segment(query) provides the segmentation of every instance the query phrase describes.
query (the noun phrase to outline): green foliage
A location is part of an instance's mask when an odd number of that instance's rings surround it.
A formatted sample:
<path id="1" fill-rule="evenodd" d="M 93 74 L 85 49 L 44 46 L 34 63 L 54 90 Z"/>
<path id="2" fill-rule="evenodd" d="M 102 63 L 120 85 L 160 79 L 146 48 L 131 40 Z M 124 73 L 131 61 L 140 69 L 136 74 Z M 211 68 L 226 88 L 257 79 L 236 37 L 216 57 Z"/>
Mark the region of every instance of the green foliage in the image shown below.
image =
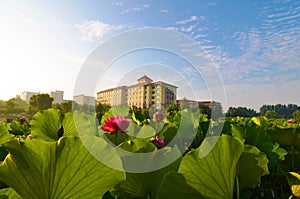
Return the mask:
<path id="1" fill-rule="evenodd" d="M 122 182 L 113 188 L 112 193 L 112 195 L 116 196 L 118 198 L 130 198 L 132 199 L 137 198 L 141 199 L 142 198 L 148 199 L 149 198 L 154 198 L 152 199 L 159 197 L 157 193 L 160 187 L 165 174 L 171 171 L 177 171 L 180 162 L 180 158 L 168 166 L 158 170 L 150 172 L 142 173 L 126 173 L 126 180 Z M 147 150 L 145 151 L 151 151 L 151 149 Z"/>
<path id="2" fill-rule="evenodd" d="M 292 193 L 295 197 L 300 198 L 300 175 L 297 173 L 293 172 L 289 172 L 289 174 L 287 176 L 287 180 L 290 187 Z"/>
<path id="3" fill-rule="evenodd" d="M 269 174 L 267 162 L 269 161 L 264 153 L 254 146 L 249 145 L 245 145 L 244 147 L 244 151 L 241 156 L 238 162 L 237 167 L 236 175 L 239 180 L 239 191 L 243 189 L 245 187 L 255 188 L 255 186 L 261 183 L 261 176 L 268 174 Z"/>
<path id="4" fill-rule="evenodd" d="M 22 198 L 14 189 L 10 188 L 3 188 L 5 189 L 0 189 L 0 198 L 3 199 L 1 198 L 6 199 L 22 199 Z"/>
<path id="5" fill-rule="evenodd" d="M 7 126 L 3 123 L 0 123 L 0 146 L 3 146 L 1 145 L 8 141 L 15 138 L 15 136 L 14 135 L 9 133 Z"/>
<path id="6" fill-rule="evenodd" d="M 205 199 L 205 197 L 192 187 L 186 183 L 184 176 L 173 171 L 172 171 L 168 173 L 167 174 L 163 180 L 160 187 L 158 191 L 157 198 L 160 199 L 180 199 L 184 198 L 193 199 Z"/>
<path id="7" fill-rule="evenodd" d="M 97 113 L 89 114 L 79 111 L 67 112 L 57 109 L 49 109 L 38 112 L 30 122 L 26 120 L 29 127 L 26 132 L 20 133 L 21 125 L 26 124 L 18 119 L 13 124 L 0 123 L 0 157 L 3 162 L 0 166 L 0 198 L 102 198 L 160 198 L 260 198 L 262 193 L 267 198 L 287 198 L 290 194 L 296 197 L 299 191 L 300 149 L 300 127 L 296 124 L 288 124 L 286 119 L 269 120 L 265 117 L 243 118 L 238 117 L 216 122 L 199 113 L 188 108 L 181 111 L 175 110 L 171 113 L 166 115 L 164 121 L 154 122 L 147 113 L 137 109 L 130 110 L 125 107 L 115 107 L 105 112 L 101 117 L 101 124 L 107 119 L 114 115 L 122 115 L 131 120 L 129 127 L 122 133 L 112 135 L 101 130 L 96 118 Z M 162 147 L 158 147 L 149 140 L 159 135 L 166 143 Z M 115 164 L 114 168 L 125 169 L 126 173 L 104 166 L 111 162 Z M 222 132 L 223 136 L 215 136 L 217 131 Z M 159 165 L 169 165 L 164 167 Z"/>
<path id="8" fill-rule="evenodd" d="M 245 117 L 253 117 L 258 116 L 258 114 L 254 109 L 250 109 L 246 107 L 229 107 L 229 108 L 226 114 L 227 117 L 238 117 L 236 116 Z"/>
<path id="9" fill-rule="evenodd" d="M 45 110 L 52 107 L 52 103 L 54 99 L 52 98 L 47 94 L 36 94 L 38 95 L 34 95 L 30 98 L 29 105 L 29 111 L 33 113 L 35 113 L 42 110 Z"/>
<path id="10" fill-rule="evenodd" d="M 73 101 L 69 100 L 65 101 L 61 102 L 63 103 L 57 104 L 53 104 L 53 108 L 59 109 L 62 113 L 65 113 L 72 112 L 73 105 Z"/>
<path id="11" fill-rule="evenodd" d="M 78 137 L 62 137 L 58 142 L 48 142 L 36 139 L 26 141 L 22 144 L 19 140 L 15 140 L 5 143 L 4 146 L 10 153 L 3 163 L 0 168 L 0 179 L 13 188 L 24 198 L 70 198 L 92 198 L 103 195 L 107 190 L 111 188 L 117 183 L 124 179 L 124 175 L 98 162 L 85 148 Z"/>
<path id="12" fill-rule="evenodd" d="M 274 141 L 267 133 L 266 129 L 268 124 L 266 119 L 262 117 L 261 118 L 257 117 L 250 120 L 248 120 L 240 121 L 240 122 L 232 124 L 232 134 L 233 136 L 238 138 L 244 142 L 246 144 L 248 144 L 256 147 L 260 150 L 266 154 L 269 160 L 269 166 L 270 170 L 274 170 L 276 166 L 280 161 L 284 160 L 284 157 L 287 153 L 284 149 L 279 147 L 279 144 Z"/>
<path id="13" fill-rule="evenodd" d="M 271 135 L 272 139 L 279 143 L 280 145 L 288 151 L 288 155 L 286 156 L 285 163 L 284 165 L 289 168 L 289 172 L 290 171 L 300 170 L 300 128 L 298 127 L 284 127 L 276 126 L 269 129 L 269 134 Z"/>
<path id="14" fill-rule="evenodd" d="M 90 122 L 89 117 L 85 117 L 80 113 L 75 113 L 75 118 L 72 113 L 63 114 L 58 110 L 54 109 L 50 109 L 37 113 L 32 120 L 32 133 L 37 138 L 20 140 L 14 139 L 6 142 L 7 138 L 3 139 L 3 146 L 9 153 L 0 167 L 0 179 L 19 193 L 24 198 L 66 198 L 70 197 L 74 198 L 89 198 L 100 197 L 118 183 L 125 179 L 125 173 L 114 170 L 106 166 L 95 159 L 85 147 L 77 135 L 77 130 L 74 123 L 74 119 L 82 121 L 82 124 L 78 126 L 78 130 L 88 130 L 90 124 L 96 125 Z M 91 140 L 95 141 L 96 138 L 82 137 L 82 139 Z M 60 137 L 58 132 L 63 127 L 64 131 Z M 111 161 L 120 161 L 117 155 Z M 106 146 L 102 144 L 99 148 L 100 149 Z"/>
<path id="15" fill-rule="evenodd" d="M 277 118 L 278 117 L 278 113 L 274 110 L 267 110 L 265 114 L 265 115 L 268 119 Z"/>
<path id="16" fill-rule="evenodd" d="M 182 176 L 171 173 L 166 176 L 161 186 L 159 194 L 166 195 L 166 190 L 171 187 L 177 191 L 178 196 L 182 196 L 187 193 L 187 189 L 191 191 L 191 198 L 199 197 L 210 198 L 233 198 L 235 179 L 238 179 L 238 191 L 244 187 L 253 187 L 260 183 L 260 176 L 268 174 L 267 162 L 268 161 L 265 155 L 256 148 L 252 146 L 247 145 L 244 147 L 243 143 L 233 137 L 226 135 L 219 137 L 212 137 L 206 138 L 200 147 L 187 153 L 185 157 L 183 158 L 178 171 Z M 181 186 L 186 187 L 183 190 Z M 183 192 L 179 193 L 178 194 L 179 190 Z"/>
<path id="17" fill-rule="evenodd" d="M 293 112 L 293 118 L 297 120 L 300 120 L 300 110 L 296 110 L 298 111 Z"/>
<path id="18" fill-rule="evenodd" d="M 14 135 L 18 137 L 21 137 L 26 138 L 26 136 L 30 134 L 30 129 L 31 127 L 27 119 L 22 117 L 17 117 L 13 122 L 9 124 L 9 132 Z"/>
<path id="19" fill-rule="evenodd" d="M 261 115 L 265 115 L 268 110 L 275 111 L 278 115 L 279 117 L 286 118 L 290 118 L 292 115 L 296 110 L 300 110 L 300 107 L 294 104 L 289 104 L 287 105 L 283 104 L 279 104 L 275 105 L 263 105 L 260 109 L 260 113 Z"/>
<path id="20" fill-rule="evenodd" d="M 203 144 L 199 148 L 188 153 L 183 159 L 179 168 L 178 172 L 184 176 L 188 185 L 192 187 L 200 193 L 206 198 L 233 198 L 234 183 L 236 170 L 236 165 L 243 151 L 243 144 L 239 141 L 229 136 L 224 136 L 219 137 L 210 137 L 204 140 Z M 206 150 L 212 150 L 208 154 Z M 207 154 L 205 157 L 202 156 L 202 154 Z M 210 148 L 214 145 L 213 149 Z"/>

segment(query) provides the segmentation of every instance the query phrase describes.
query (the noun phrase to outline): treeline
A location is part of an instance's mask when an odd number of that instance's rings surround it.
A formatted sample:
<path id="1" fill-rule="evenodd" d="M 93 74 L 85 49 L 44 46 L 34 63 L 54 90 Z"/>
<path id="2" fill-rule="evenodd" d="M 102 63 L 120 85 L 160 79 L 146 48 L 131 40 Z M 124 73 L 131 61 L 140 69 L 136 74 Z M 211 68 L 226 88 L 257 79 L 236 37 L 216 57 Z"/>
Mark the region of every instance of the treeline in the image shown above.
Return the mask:
<path id="1" fill-rule="evenodd" d="M 18 96 L 15 97 L 6 101 L 0 100 L 0 120 L 4 121 L 9 118 L 13 119 L 17 116 L 23 115 L 29 117 L 35 114 L 36 112 L 50 108 L 55 108 L 61 110 L 63 113 L 70 112 L 73 110 L 78 110 L 86 112 L 96 112 L 99 120 L 105 112 L 109 110 L 110 106 L 103 104 L 99 103 L 95 106 L 87 105 L 80 105 L 70 100 L 65 101 L 59 104 L 53 104 L 53 99 L 47 94 L 38 94 L 31 97 L 29 103 L 27 103 Z M 264 105 L 260 108 L 260 112 L 250 108 L 244 107 L 229 107 L 226 113 L 226 117 L 246 117 L 265 116 L 268 118 L 279 118 L 290 119 L 288 118 L 300 119 L 300 106 L 293 104 L 279 104 L 275 105 Z M 221 104 L 219 103 L 214 103 L 210 106 L 201 104 L 194 108 L 199 108 L 200 112 L 207 115 L 207 118 L 215 120 L 219 118 L 224 116 Z M 166 108 L 166 111 L 172 111 L 179 110 L 179 107 L 175 103 Z M 186 99 L 182 99 L 181 108 L 189 107 L 191 106 Z"/>
<path id="2" fill-rule="evenodd" d="M 227 117 L 238 117 L 236 116 L 245 117 L 265 116 L 268 118 L 282 118 L 287 119 L 291 118 L 300 119 L 300 107 L 295 104 L 287 104 L 289 105 L 282 104 L 279 104 L 275 105 L 264 105 L 260 108 L 260 112 L 257 112 L 256 110 L 245 107 L 229 107 L 229 108 L 226 114 Z"/>
<path id="3" fill-rule="evenodd" d="M 44 110 L 51 108 L 60 109 L 63 113 L 72 112 L 72 110 L 77 110 L 87 112 L 94 112 L 95 110 L 99 112 L 103 111 L 102 105 L 93 106 L 85 104 L 81 105 L 80 105 L 73 101 L 69 100 L 63 101 L 63 102 L 59 104 L 57 103 L 53 103 L 53 98 L 52 98 L 47 94 L 36 94 L 38 95 L 33 95 L 30 99 L 28 104 L 19 97 L 21 96 L 17 96 L 6 101 L 0 100 L 0 121 L 5 121 L 13 119 L 17 117 L 18 116 L 25 116 L 29 118 L 31 118 L 35 113 L 39 111 Z"/>

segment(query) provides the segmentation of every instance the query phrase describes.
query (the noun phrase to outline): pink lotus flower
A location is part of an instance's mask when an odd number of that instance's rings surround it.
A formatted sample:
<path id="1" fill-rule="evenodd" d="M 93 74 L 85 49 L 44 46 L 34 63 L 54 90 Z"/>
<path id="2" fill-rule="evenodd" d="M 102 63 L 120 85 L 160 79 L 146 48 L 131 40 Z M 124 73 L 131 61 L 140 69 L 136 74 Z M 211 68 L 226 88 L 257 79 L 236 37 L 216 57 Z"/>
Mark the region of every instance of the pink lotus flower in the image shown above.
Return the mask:
<path id="1" fill-rule="evenodd" d="M 22 123 L 26 121 L 26 118 L 23 117 L 19 119 L 20 120 L 18 121 Z"/>
<path id="2" fill-rule="evenodd" d="M 33 139 L 37 137 L 31 134 L 30 134 L 26 136 L 28 137 L 26 138 Z"/>
<path id="3" fill-rule="evenodd" d="M 159 109 L 158 111 L 154 113 L 153 117 L 153 121 L 155 122 L 159 122 L 163 121 L 164 117 L 164 115 Z"/>
<path id="4" fill-rule="evenodd" d="M 104 125 L 100 128 L 103 130 L 110 133 L 112 135 L 116 133 L 117 131 L 120 132 L 124 132 L 128 127 L 131 121 L 122 116 L 114 116 L 109 118 L 104 121 Z"/>
<path id="5" fill-rule="evenodd" d="M 154 143 L 158 148 L 162 148 L 165 144 L 165 141 L 159 136 L 155 136 L 155 138 L 150 138 L 150 142 Z"/>
<path id="6" fill-rule="evenodd" d="M 287 122 L 287 124 L 294 124 L 298 122 L 294 119 L 289 119 Z"/>

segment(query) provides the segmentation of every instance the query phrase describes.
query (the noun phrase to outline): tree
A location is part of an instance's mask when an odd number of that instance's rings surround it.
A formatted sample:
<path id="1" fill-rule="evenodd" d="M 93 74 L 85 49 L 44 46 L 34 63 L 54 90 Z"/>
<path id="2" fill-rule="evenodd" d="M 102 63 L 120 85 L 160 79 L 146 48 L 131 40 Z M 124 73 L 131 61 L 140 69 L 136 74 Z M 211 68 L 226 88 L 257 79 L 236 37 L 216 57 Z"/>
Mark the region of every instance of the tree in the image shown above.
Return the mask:
<path id="1" fill-rule="evenodd" d="M 30 98 L 29 105 L 29 110 L 32 114 L 33 113 L 50 108 L 52 107 L 52 103 L 54 99 L 47 94 L 36 94 L 38 95 L 34 95 Z"/>
<path id="2" fill-rule="evenodd" d="M 172 102 L 174 103 L 172 103 L 166 108 L 166 112 L 175 111 L 179 110 L 178 109 L 176 103 Z"/>
<path id="3" fill-rule="evenodd" d="M 245 107 L 229 107 L 229 108 L 226 114 L 227 117 L 238 117 L 236 116 L 245 117 L 254 117 L 258 115 L 258 113 L 253 109 L 252 109 Z"/>
<path id="4" fill-rule="evenodd" d="M 217 102 L 212 102 L 211 109 L 212 114 L 211 117 L 212 120 L 217 120 L 219 118 L 224 116 L 223 113 L 223 111 L 221 103 Z"/>
<path id="5" fill-rule="evenodd" d="M 265 116 L 269 119 L 273 118 L 272 119 L 279 117 L 278 116 L 278 115 L 276 111 L 274 110 L 267 110 L 265 114 Z"/>
<path id="6" fill-rule="evenodd" d="M 112 106 L 108 106 L 110 105 L 104 103 L 104 104 L 99 102 L 98 104 L 97 102 L 95 109 L 97 118 L 99 122 L 100 123 L 101 123 L 102 117 L 111 107 Z"/>
<path id="7" fill-rule="evenodd" d="M 188 100 L 185 98 L 183 98 L 180 102 L 180 106 L 181 110 L 187 109 L 191 108 L 190 107 Z"/>
<path id="8" fill-rule="evenodd" d="M 295 110 L 297 111 L 293 112 L 293 118 L 297 120 L 300 120 L 300 110 Z"/>
<path id="9" fill-rule="evenodd" d="M 208 116 L 206 117 L 210 119 L 211 117 L 211 113 L 212 111 L 210 106 L 203 104 L 200 103 L 199 106 L 199 112 L 202 114 L 204 114 Z"/>
<path id="10" fill-rule="evenodd" d="M 6 111 L 5 112 L 10 115 L 15 114 L 20 114 L 26 112 L 28 108 L 28 104 L 24 101 L 18 96 L 14 97 L 16 98 L 12 98 L 5 102 L 5 104 L 6 108 L 5 106 Z"/>
<path id="11" fill-rule="evenodd" d="M 73 105 L 73 101 L 69 100 L 65 101 L 59 104 L 57 103 L 52 105 L 54 106 L 51 107 L 58 109 L 64 113 L 71 112 L 72 112 Z"/>
<path id="12" fill-rule="evenodd" d="M 300 107 L 294 104 L 282 105 L 283 104 L 279 104 L 275 105 L 263 105 L 260 109 L 260 113 L 261 115 L 265 115 L 268 110 L 275 110 L 279 117 L 285 118 L 289 118 L 292 117 L 293 112 L 297 111 L 295 110 L 300 110 Z"/>

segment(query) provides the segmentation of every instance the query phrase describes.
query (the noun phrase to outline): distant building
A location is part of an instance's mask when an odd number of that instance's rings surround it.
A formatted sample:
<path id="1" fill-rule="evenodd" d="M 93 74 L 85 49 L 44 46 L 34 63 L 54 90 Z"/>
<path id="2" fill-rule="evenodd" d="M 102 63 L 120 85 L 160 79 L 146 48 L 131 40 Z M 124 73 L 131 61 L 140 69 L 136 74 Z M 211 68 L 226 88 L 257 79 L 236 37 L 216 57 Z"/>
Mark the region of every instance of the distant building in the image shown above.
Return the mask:
<path id="1" fill-rule="evenodd" d="M 74 96 L 74 100 L 73 98 L 74 102 L 75 102 L 80 105 L 85 105 L 83 104 L 94 106 L 96 105 L 96 101 L 95 97 L 91 96 L 86 96 L 82 94 L 83 95 L 80 95 Z"/>
<path id="2" fill-rule="evenodd" d="M 148 108 L 152 106 L 160 107 L 161 106 L 169 106 L 171 103 L 176 102 L 176 91 L 177 87 L 173 85 L 160 81 L 155 82 L 151 79 L 145 75 L 138 79 L 138 83 L 130 86 L 123 86 L 100 91 L 97 94 L 97 102 L 107 104 L 112 106 L 125 105 L 132 107 L 134 106 L 140 108 Z"/>
<path id="3" fill-rule="evenodd" d="M 22 100 L 27 102 L 28 104 L 30 99 L 33 95 L 36 95 L 40 93 L 38 92 L 39 93 L 35 92 L 31 92 L 26 91 L 22 92 L 22 94 L 20 96 L 20 97 Z"/>
<path id="4" fill-rule="evenodd" d="M 53 103 L 59 103 L 59 104 L 63 102 L 63 99 L 64 91 L 60 91 L 56 90 L 56 91 L 49 92 L 49 96 L 53 98 L 53 100 L 54 98 Z"/>
<path id="5" fill-rule="evenodd" d="M 210 107 L 211 107 L 213 103 L 217 103 L 219 102 L 209 101 L 202 101 L 190 100 L 186 99 L 186 102 L 190 105 L 199 104 L 206 105 Z M 176 102 L 177 106 L 181 106 L 180 105 L 183 100 L 183 99 L 179 100 L 176 100 Z"/>

